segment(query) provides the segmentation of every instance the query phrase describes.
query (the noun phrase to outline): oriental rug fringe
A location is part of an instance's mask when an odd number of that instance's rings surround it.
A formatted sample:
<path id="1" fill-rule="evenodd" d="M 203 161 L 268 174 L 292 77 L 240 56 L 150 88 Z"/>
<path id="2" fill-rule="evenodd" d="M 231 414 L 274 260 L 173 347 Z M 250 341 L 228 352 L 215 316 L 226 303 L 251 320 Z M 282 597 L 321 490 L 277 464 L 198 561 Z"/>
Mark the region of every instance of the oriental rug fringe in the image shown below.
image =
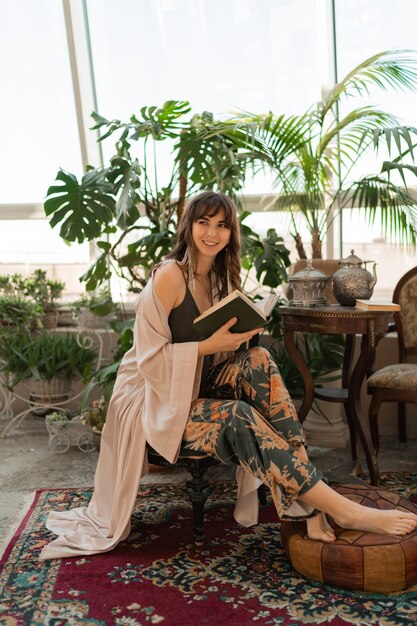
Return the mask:
<path id="1" fill-rule="evenodd" d="M 247 529 L 238 526 L 232 517 L 235 494 L 235 483 L 217 483 L 207 503 L 205 523 L 206 542 L 199 550 L 192 542 L 193 520 L 184 485 L 156 484 L 141 487 L 130 536 L 112 552 L 100 555 L 42 562 L 38 560 L 40 549 L 52 537 L 44 525 L 48 512 L 86 505 L 92 493 L 86 489 L 41 490 L 37 493 L 29 511 L 6 550 L 0 565 L 0 624 L 19 626 L 63 625 L 142 626 L 153 624 L 191 626 L 226 624 L 230 626 L 299 626 L 305 624 L 408 626 L 417 622 L 417 586 L 400 594 L 366 594 L 338 589 L 304 579 L 294 571 L 282 550 L 279 525 L 272 505 L 262 508 L 258 526 Z M 417 503 L 417 476 L 410 474 L 384 474 L 381 485 L 388 490 L 395 491 Z"/>

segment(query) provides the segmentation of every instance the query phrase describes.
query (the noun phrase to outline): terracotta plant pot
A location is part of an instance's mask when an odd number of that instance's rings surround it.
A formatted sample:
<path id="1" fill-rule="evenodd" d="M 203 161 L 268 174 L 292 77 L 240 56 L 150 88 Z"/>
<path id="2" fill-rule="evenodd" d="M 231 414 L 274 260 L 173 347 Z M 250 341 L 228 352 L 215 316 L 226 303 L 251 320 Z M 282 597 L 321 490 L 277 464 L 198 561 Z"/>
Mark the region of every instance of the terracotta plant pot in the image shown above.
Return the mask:
<path id="1" fill-rule="evenodd" d="M 58 326 L 59 314 L 58 310 L 54 311 L 49 311 L 43 314 L 41 318 L 42 325 L 44 329 L 52 329 L 57 327 Z"/>

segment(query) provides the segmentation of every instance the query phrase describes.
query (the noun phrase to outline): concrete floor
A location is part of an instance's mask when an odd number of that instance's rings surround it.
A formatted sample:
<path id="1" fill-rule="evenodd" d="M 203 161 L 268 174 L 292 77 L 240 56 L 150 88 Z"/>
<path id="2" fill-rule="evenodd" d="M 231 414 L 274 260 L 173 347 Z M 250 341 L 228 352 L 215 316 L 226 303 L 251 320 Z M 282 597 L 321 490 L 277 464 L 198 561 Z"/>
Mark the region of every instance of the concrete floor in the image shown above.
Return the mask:
<path id="1" fill-rule="evenodd" d="M 15 431 L 0 440 L 0 551 L 7 543 L 32 498 L 33 491 L 39 489 L 92 486 L 95 468 L 98 456 L 98 452 L 84 453 L 74 446 L 62 455 L 52 452 L 48 446 L 48 434 L 43 420 L 30 416 L 25 419 L 19 431 Z M 314 447 L 309 450 L 310 458 L 325 474 L 331 481 L 342 482 L 352 482 L 357 471 L 356 464 L 350 460 L 350 450 L 332 449 Z M 401 444 L 393 438 L 384 438 L 381 443 L 379 462 L 380 471 L 404 471 L 417 472 L 417 439 L 411 439 L 406 443 Z M 184 480 L 188 474 L 180 470 L 173 472 L 152 472 L 145 477 L 146 482 Z M 225 472 L 224 468 L 218 467 L 208 471 L 215 473 Z M 0 433 L 4 428 L 8 421 L 0 419 Z"/>

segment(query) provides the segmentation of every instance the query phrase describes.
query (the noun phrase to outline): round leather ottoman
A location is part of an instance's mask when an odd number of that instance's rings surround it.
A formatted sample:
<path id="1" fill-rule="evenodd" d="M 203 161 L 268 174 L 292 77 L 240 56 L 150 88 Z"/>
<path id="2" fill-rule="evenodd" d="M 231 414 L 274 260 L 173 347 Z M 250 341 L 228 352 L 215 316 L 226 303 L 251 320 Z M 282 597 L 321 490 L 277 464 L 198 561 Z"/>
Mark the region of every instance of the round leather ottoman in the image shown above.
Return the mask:
<path id="1" fill-rule="evenodd" d="M 348 589 L 372 592 L 391 592 L 404 590 L 417 583 L 417 529 L 407 535 L 400 537 L 342 529 L 335 525 L 336 541 L 329 543 L 309 539 L 306 534 L 306 522 L 282 521 L 281 526 L 281 535 L 284 549 L 295 570 L 304 576 L 327 584 Z M 352 500 L 373 508 L 406 510 L 417 514 L 417 506 L 396 494 L 374 487 L 358 485 L 339 485 L 335 490 Z"/>

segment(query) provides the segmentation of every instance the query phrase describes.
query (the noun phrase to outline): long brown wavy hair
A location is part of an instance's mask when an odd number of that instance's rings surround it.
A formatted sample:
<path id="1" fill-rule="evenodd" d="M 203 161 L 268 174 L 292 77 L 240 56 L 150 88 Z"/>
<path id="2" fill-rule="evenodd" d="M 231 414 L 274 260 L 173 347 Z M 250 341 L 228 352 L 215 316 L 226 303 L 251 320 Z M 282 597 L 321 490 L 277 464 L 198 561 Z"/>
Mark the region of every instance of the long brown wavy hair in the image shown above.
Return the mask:
<path id="1" fill-rule="evenodd" d="M 241 290 L 240 279 L 241 264 L 240 259 L 240 230 L 236 207 L 230 198 L 223 193 L 210 191 L 206 191 L 199 194 L 189 201 L 179 224 L 174 248 L 166 257 L 166 259 L 174 259 L 182 269 L 188 281 L 197 276 L 196 267 L 196 248 L 192 236 L 192 224 L 204 216 L 212 217 L 216 215 L 223 209 L 225 213 L 225 221 L 230 230 L 230 241 L 216 256 L 211 271 L 210 281 L 215 299 L 225 297 L 230 291 L 236 289 Z"/>

